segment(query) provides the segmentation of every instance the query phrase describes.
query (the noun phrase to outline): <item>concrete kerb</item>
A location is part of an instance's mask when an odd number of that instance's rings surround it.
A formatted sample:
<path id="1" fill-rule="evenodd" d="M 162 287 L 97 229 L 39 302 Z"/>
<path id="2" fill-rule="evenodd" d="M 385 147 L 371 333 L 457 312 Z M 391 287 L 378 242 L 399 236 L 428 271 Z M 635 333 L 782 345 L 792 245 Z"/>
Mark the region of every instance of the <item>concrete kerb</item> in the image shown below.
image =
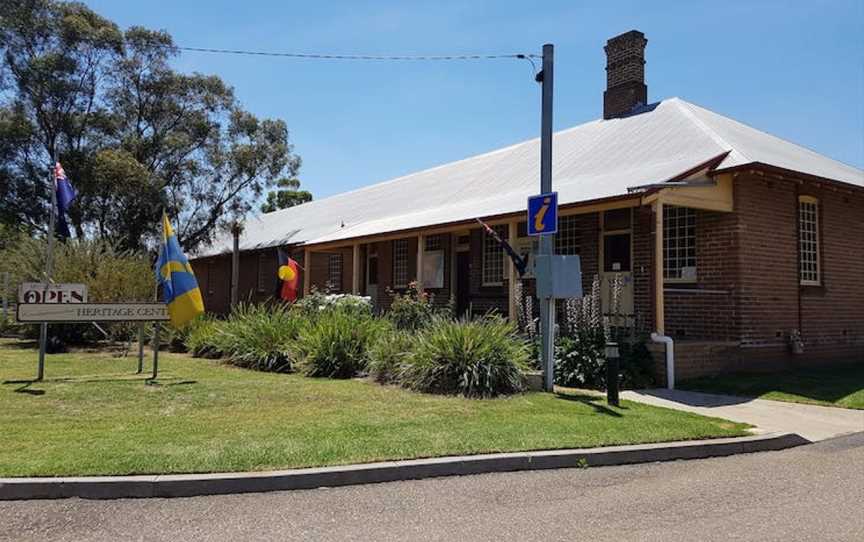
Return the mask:
<path id="1" fill-rule="evenodd" d="M 49 478 L 0 478 L 0 500 L 43 499 L 76 497 L 92 499 L 163 497 L 176 497 L 320 488 L 459 475 L 592 466 L 604 466 L 725 456 L 742 453 L 779 450 L 809 443 L 807 439 L 793 433 L 772 433 L 744 437 L 681 442 L 575 449 L 460 456 L 266 472 Z"/>

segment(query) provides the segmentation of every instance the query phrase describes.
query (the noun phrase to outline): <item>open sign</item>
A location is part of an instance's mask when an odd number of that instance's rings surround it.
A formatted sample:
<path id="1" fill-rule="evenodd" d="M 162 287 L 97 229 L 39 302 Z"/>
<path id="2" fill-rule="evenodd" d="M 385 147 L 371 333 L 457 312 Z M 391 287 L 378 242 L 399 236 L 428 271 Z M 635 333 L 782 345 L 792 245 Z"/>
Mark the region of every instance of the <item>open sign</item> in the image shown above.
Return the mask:
<path id="1" fill-rule="evenodd" d="M 87 303 L 87 286 L 84 284 L 68 283 L 62 284 L 50 284 L 46 286 L 44 283 L 22 283 L 19 288 L 18 295 L 18 302 L 21 304 L 68 304 Z"/>

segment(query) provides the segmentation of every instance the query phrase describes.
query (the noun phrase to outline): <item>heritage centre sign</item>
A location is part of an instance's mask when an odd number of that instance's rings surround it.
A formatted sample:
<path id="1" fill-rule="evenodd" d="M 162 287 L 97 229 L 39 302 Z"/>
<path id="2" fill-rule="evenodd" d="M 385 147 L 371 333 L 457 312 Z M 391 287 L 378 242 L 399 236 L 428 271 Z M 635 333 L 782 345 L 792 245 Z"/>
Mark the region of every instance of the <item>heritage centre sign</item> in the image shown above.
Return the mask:
<path id="1" fill-rule="evenodd" d="M 22 322 L 87 322 L 110 321 L 168 321 L 169 317 L 166 303 L 76 303 L 72 304 L 42 303 L 20 303 L 17 308 L 17 321 Z"/>

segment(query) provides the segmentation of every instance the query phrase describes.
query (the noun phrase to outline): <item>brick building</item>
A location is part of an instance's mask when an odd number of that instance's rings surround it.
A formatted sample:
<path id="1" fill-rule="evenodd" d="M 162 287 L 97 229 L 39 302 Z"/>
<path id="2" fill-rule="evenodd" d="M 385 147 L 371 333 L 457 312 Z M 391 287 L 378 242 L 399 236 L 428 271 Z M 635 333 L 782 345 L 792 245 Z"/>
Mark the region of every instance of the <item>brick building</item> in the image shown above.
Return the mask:
<path id="1" fill-rule="evenodd" d="M 584 289 L 598 276 L 607 302 L 609 282 L 616 276 L 624 279 L 623 308 L 641 330 L 665 334 L 675 341 L 676 374 L 679 379 L 726 371 L 775 369 L 792 363 L 864 362 L 864 172 L 675 97 L 648 105 L 644 73 L 645 35 L 633 30 L 607 41 L 607 88 L 603 96 L 604 118 L 555 133 L 553 147 L 553 186 L 559 194 L 560 221 L 555 252 L 581 255 Z M 264 300 L 275 293 L 276 247 L 288 248 L 305 269 L 302 275 L 305 293 L 313 287 L 370 295 L 381 310 L 389 304 L 390 293 L 416 280 L 442 304 L 452 298 L 460 312 L 482 313 L 491 310 L 514 316 L 516 274 L 502 250 L 473 220 L 480 217 L 525 254 L 536 248 L 525 234 L 525 201 L 538 187 L 539 139 L 249 220 L 239 240 L 239 299 Z M 230 298 L 232 240 L 230 234 L 199 254 L 193 261 L 208 311 L 227 312 Z M 803 352 L 792 346 L 797 333 L 803 341 Z M 663 379 L 664 364 L 658 362 L 658 378 Z"/>

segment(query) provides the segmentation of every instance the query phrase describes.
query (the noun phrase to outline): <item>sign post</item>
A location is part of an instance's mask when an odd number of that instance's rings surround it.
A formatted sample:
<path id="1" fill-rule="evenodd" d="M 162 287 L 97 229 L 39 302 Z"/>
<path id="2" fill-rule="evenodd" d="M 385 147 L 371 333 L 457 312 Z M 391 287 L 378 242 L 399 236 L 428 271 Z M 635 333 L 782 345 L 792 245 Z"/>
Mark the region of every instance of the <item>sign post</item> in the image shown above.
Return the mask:
<path id="1" fill-rule="evenodd" d="M 51 196 L 51 208 L 47 238 L 47 245 L 46 264 L 44 282 L 44 291 L 46 295 L 51 282 L 51 278 L 53 265 L 53 248 L 55 232 L 57 200 L 56 185 L 53 167 L 57 162 L 56 151 L 52 156 L 53 159 L 52 168 L 49 168 L 49 189 Z M 43 322 L 40 328 L 40 334 L 39 353 L 37 375 L 37 381 L 43 380 L 44 376 L 44 364 L 48 334 L 48 324 Z"/>
<path id="2" fill-rule="evenodd" d="M 540 196 L 535 208 L 534 217 L 530 216 L 531 205 L 529 201 L 528 227 L 534 229 L 536 235 L 540 235 L 538 256 L 552 256 L 554 252 L 554 232 L 557 228 L 557 197 L 553 198 L 552 187 L 553 81 L 554 49 L 553 44 L 545 44 L 543 48 L 542 71 L 536 76 L 541 85 L 541 117 Z M 545 391 L 553 392 L 554 380 L 554 322 L 555 302 L 553 297 L 540 297 L 541 359 L 543 370 L 543 387 Z M 536 278 L 538 290 L 543 283 L 551 290 L 551 274 L 547 268 L 537 268 Z M 547 219 L 553 216 L 556 220 L 555 228 L 548 227 Z M 547 217 L 551 209 L 552 213 Z"/>

